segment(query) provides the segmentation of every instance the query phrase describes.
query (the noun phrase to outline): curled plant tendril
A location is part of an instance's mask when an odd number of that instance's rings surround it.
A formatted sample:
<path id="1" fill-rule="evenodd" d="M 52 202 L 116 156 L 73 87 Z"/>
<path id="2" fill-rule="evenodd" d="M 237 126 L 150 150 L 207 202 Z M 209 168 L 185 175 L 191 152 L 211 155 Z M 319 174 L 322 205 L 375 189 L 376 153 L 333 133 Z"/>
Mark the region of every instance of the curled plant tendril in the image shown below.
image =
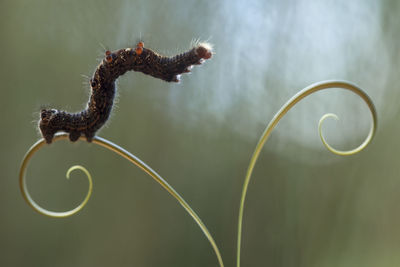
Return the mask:
<path id="1" fill-rule="evenodd" d="M 261 151 L 272 131 L 285 114 L 297 103 L 304 98 L 318 91 L 331 88 L 339 88 L 348 90 L 356 94 L 362 98 L 367 105 L 372 115 L 372 124 L 368 135 L 362 144 L 355 148 L 347 151 L 341 151 L 334 148 L 327 143 L 322 133 L 322 124 L 328 117 L 339 118 L 334 114 L 330 113 L 323 116 L 319 122 L 318 129 L 321 140 L 325 147 L 331 152 L 338 155 L 343 155 L 343 156 L 356 154 L 365 148 L 371 141 L 375 133 L 377 126 L 377 114 L 373 103 L 369 96 L 361 89 L 355 85 L 345 81 L 325 81 L 313 84 L 305 88 L 295 95 L 287 102 L 283 106 L 275 115 L 266 128 L 258 142 L 250 160 L 243 186 L 239 209 L 238 224 L 237 249 L 237 267 L 240 267 L 241 240 L 242 232 L 242 227 L 244 207 L 247 191 L 254 167 Z"/>
<path id="2" fill-rule="evenodd" d="M 51 211 L 44 209 L 37 204 L 32 198 L 29 193 L 26 186 L 25 175 L 25 171 L 30 158 L 32 157 L 34 153 L 38 151 L 40 143 L 40 141 L 33 145 L 26 155 L 22 164 L 20 174 L 20 187 L 22 194 L 24 198 L 27 202 L 34 210 L 43 215 L 50 217 L 58 218 L 67 217 L 77 213 L 85 206 L 90 198 L 92 191 L 93 185 L 92 178 L 90 174 L 87 169 L 82 166 L 78 165 L 73 166 L 69 168 L 66 174 L 66 178 L 69 179 L 70 177 L 70 173 L 75 170 L 80 170 L 85 173 L 89 182 L 89 188 L 86 196 L 84 200 L 75 208 L 71 210 L 64 212 L 57 212 Z"/>
<path id="3" fill-rule="evenodd" d="M 199 226 L 211 245 L 217 257 L 220 267 L 224 266 L 221 254 L 213 238 L 205 225 L 200 218 L 187 203 L 162 177 L 146 164 L 138 158 L 123 148 L 107 140 L 97 136 L 95 136 L 92 141 L 94 143 L 114 152 L 126 159 L 141 169 L 154 179 L 157 182 L 171 195 L 179 202 Z M 86 174 L 89 182 L 89 190 L 83 202 L 78 206 L 70 211 L 62 212 L 55 212 L 47 210 L 39 206 L 32 198 L 27 190 L 26 181 L 26 171 L 29 162 L 33 155 L 41 148 L 46 145 L 45 139 L 41 139 L 34 144 L 27 152 L 24 157 L 20 168 L 19 179 L 21 192 L 28 205 L 32 207 L 37 212 L 43 215 L 54 217 L 68 217 L 80 211 L 86 204 L 90 197 L 92 190 L 92 179 L 90 174 L 84 167 L 77 165 L 70 168 L 67 172 L 67 179 L 70 173 L 75 170 L 81 170 Z M 61 140 L 67 140 L 70 136 L 66 133 L 59 133 L 54 136 L 53 142 Z M 79 140 L 85 140 L 82 135 Z"/>
<path id="4" fill-rule="evenodd" d="M 302 90 L 294 96 L 277 112 L 264 131 L 257 144 L 249 163 L 242 191 L 239 209 L 238 223 L 237 250 L 237 266 L 240 267 L 240 259 L 242 228 L 244 205 L 248 187 L 254 167 L 261 151 L 272 131 L 285 114 L 296 104 L 304 98 L 318 91 L 331 88 L 339 88 L 348 90 L 356 94 L 362 98 L 367 105 L 371 113 L 372 119 L 372 124 L 368 135 L 362 144 L 355 148 L 347 151 L 338 150 L 329 145 L 322 133 L 322 124 L 328 118 L 332 117 L 338 119 L 336 115 L 331 113 L 325 114 L 320 120 L 318 126 L 318 131 L 323 145 L 332 153 L 343 156 L 356 154 L 365 148 L 371 141 L 376 131 L 377 125 L 377 114 L 373 102 L 366 93 L 355 85 L 345 81 L 324 81 L 312 85 Z M 199 217 L 179 194 L 158 174 L 147 165 L 129 152 L 115 144 L 105 139 L 95 136 L 92 142 L 114 152 L 128 160 L 148 174 L 156 181 L 176 199 L 192 217 L 199 226 L 209 241 L 217 257 L 220 266 L 224 266 L 220 252 L 214 240 L 206 227 Z M 29 161 L 36 152 L 46 144 L 45 138 L 38 141 L 29 149 L 24 158 L 20 170 L 20 187 L 23 197 L 34 210 L 41 214 L 52 217 L 65 217 L 73 215 L 82 209 L 86 204 L 90 197 L 92 190 L 92 179 L 90 174 L 84 167 L 77 165 L 70 168 L 67 172 L 67 178 L 69 178 L 70 173 L 75 170 L 82 170 L 86 175 L 89 182 L 89 189 L 87 195 L 80 205 L 70 211 L 62 212 L 55 212 L 44 209 L 34 202 L 27 189 L 25 175 Z M 52 141 L 64 140 L 69 138 L 68 133 L 57 133 Z M 84 140 L 83 135 L 78 138 Z"/>
<path id="5" fill-rule="evenodd" d="M 322 131 L 322 125 L 325 120 L 329 118 L 334 118 L 335 120 L 339 120 L 339 118 L 336 114 L 330 113 L 323 115 L 320 120 L 318 126 L 318 130 L 320 138 L 323 144 L 327 149 L 333 153 L 338 155 L 345 156 L 352 155 L 357 153 L 367 146 L 371 139 L 373 134 L 372 130 L 373 128 L 370 129 L 370 131 L 369 135 L 365 140 L 360 146 L 356 148 L 351 150 L 345 151 L 338 150 L 329 145 L 329 144 L 324 137 Z"/>

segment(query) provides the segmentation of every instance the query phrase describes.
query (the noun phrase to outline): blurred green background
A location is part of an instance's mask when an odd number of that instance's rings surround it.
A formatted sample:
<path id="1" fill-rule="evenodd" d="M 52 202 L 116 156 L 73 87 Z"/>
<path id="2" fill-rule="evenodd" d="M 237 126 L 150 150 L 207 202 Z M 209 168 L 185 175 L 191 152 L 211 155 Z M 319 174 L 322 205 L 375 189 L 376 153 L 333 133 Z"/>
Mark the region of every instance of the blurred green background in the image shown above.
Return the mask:
<path id="1" fill-rule="evenodd" d="M 317 134 L 317 121 L 327 111 L 340 115 L 341 121 L 328 121 L 324 127 L 329 143 L 341 149 L 356 147 L 367 135 L 371 117 L 364 103 L 352 93 L 337 89 L 317 93 L 301 102 L 279 124 L 262 152 L 249 188 L 244 220 L 242 266 L 400 266 L 399 163 L 399 75 L 400 5 L 398 1 L 281 1 L 275 0 L 237 1 L 233 0 L 215 1 L 178 0 L 174 1 L 40 1 L 1 0 L 0 5 L 0 47 L 2 52 L 0 110 L 2 115 L 0 201 L 0 266 L 218 266 L 214 252 L 198 227 L 176 201 L 144 173 L 116 155 L 92 144 L 58 142 L 40 151 L 31 163 L 28 172 L 28 185 L 34 199 L 44 207 L 59 211 L 73 208 L 82 200 L 87 189 L 87 181 L 78 171 L 70 181 L 63 178 L 70 165 L 81 164 L 90 170 L 94 178 L 94 193 L 87 206 L 77 215 L 64 219 L 51 219 L 35 213 L 22 199 L 18 185 L 18 171 L 24 153 L 40 136 L 37 130 L 38 112 L 43 105 L 77 112 L 84 107 L 89 95 L 88 80 L 104 54 L 104 48 L 112 50 L 134 46 L 140 38 L 146 46 L 169 56 L 185 51 L 193 39 L 207 40 L 215 45 L 214 58 L 181 79 L 180 84 L 171 84 L 137 73 L 127 73 L 118 80 L 118 99 L 111 119 L 98 135 L 118 143 L 153 167 L 183 196 L 204 221 L 220 247 L 226 266 L 234 266 L 238 207 L 241 188 L 249 159 L 259 137 L 274 114 L 290 97 L 309 84 L 326 79 L 345 79 L 356 83 L 368 93 L 375 102 L 379 117 L 378 133 L 370 146 L 359 154 L 351 157 L 339 157 L 329 153 L 322 145 Z"/>

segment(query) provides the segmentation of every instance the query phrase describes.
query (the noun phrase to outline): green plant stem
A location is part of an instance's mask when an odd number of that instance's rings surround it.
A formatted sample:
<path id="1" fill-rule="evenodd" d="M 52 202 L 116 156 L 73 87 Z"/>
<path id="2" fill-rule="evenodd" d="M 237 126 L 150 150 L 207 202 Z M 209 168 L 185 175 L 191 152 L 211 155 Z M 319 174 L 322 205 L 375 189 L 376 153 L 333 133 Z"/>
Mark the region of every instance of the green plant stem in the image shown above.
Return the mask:
<path id="1" fill-rule="evenodd" d="M 209 241 L 217 257 L 220 267 L 224 266 L 220 252 L 213 238 L 205 225 L 200 218 L 187 203 L 162 177 L 146 164 L 138 158 L 123 148 L 105 139 L 95 136 L 92 142 L 114 152 L 128 160 L 148 174 L 176 199 L 190 215 L 199 226 Z M 21 165 L 19 179 L 21 192 L 28 205 L 32 207 L 36 211 L 41 214 L 52 217 L 65 217 L 70 216 L 76 213 L 84 207 L 91 194 L 92 184 L 90 175 L 82 166 L 74 166 L 69 169 L 67 173 L 68 178 L 69 173 L 75 169 L 79 169 L 85 172 L 89 180 L 89 190 L 85 199 L 80 205 L 71 211 L 63 212 L 55 212 L 44 209 L 34 202 L 27 189 L 25 176 L 29 161 L 38 150 L 46 144 L 44 139 L 42 139 L 37 142 L 29 149 L 24 158 Z M 55 142 L 61 140 L 68 140 L 68 134 L 63 133 L 61 134 L 56 134 L 53 140 Z M 82 136 L 80 139 L 85 140 Z"/>
<path id="2" fill-rule="evenodd" d="M 348 151 L 344 151 L 336 150 L 327 143 L 323 137 L 321 127 L 322 123 L 327 116 L 324 116 L 320 121 L 319 126 L 319 132 L 324 146 L 330 151 L 335 154 L 345 156 L 357 153 L 364 149 L 371 141 L 375 133 L 377 125 L 377 117 L 376 110 L 372 101 L 366 93 L 355 85 L 345 81 L 324 81 L 309 86 L 302 90 L 294 96 L 287 102 L 283 106 L 275 115 L 264 131 L 256 146 L 250 161 L 246 174 L 242 191 L 240 202 L 238 220 L 237 249 L 237 267 L 240 267 L 241 245 L 241 240 L 242 234 L 244 206 L 249 183 L 256 163 L 260 153 L 264 145 L 275 127 L 282 118 L 294 105 L 307 96 L 321 90 L 332 88 L 340 88 L 348 90 L 356 94 L 362 98 L 367 105 L 372 115 L 372 125 L 370 128 L 369 134 L 362 144 L 356 148 Z M 327 115 L 331 118 L 332 114 Z"/>

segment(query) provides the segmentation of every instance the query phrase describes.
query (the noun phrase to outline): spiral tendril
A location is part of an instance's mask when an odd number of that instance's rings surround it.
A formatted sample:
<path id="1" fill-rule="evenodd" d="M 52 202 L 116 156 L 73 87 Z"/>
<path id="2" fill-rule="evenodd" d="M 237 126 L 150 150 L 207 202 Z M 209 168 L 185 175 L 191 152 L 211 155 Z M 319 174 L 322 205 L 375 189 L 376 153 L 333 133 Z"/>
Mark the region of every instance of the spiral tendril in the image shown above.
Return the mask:
<path id="1" fill-rule="evenodd" d="M 69 179 L 70 177 L 70 173 L 75 170 L 80 170 L 86 174 L 89 184 L 89 188 L 85 198 L 78 206 L 71 210 L 63 212 L 57 212 L 48 210 L 43 208 L 35 202 L 29 193 L 28 188 L 27 190 L 25 175 L 28 164 L 33 155 L 45 144 L 43 139 L 37 142 L 29 149 L 24 158 L 20 170 L 20 189 L 22 194 L 28 205 L 32 207 L 35 211 L 41 214 L 49 217 L 58 218 L 67 217 L 72 215 L 78 212 L 83 209 L 83 208 L 87 203 L 90 198 L 92 191 L 93 184 L 92 182 L 92 178 L 90 174 L 87 169 L 82 166 L 78 165 L 73 166 L 69 168 L 66 174 L 66 178 Z"/>
<path id="2" fill-rule="evenodd" d="M 254 168 L 260 153 L 272 131 L 285 114 L 296 104 L 304 98 L 318 91 L 331 88 L 339 88 L 348 90 L 356 94 L 362 98 L 367 105 L 371 113 L 372 118 L 372 122 L 369 133 L 364 142 L 354 149 L 343 151 L 333 148 L 325 139 L 322 132 L 322 125 L 325 120 L 330 117 L 338 119 L 335 114 L 329 113 L 321 117 L 318 126 L 318 131 L 323 145 L 331 152 L 335 154 L 344 156 L 356 154 L 365 148 L 372 140 L 376 131 L 377 125 L 377 117 L 376 110 L 372 101 L 366 93 L 355 85 L 345 81 L 324 81 L 309 86 L 303 89 L 282 106 L 282 108 L 277 112 L 264 131 L 257 144 L 250 160 L 243 186 L 239 209 L 238 224 L 237 247 L 237 267 L 240 267 L 240 260 L 242 229 L 244 206 L 248 187 L 252 174 Z M 105 139 L 95 136 L 93 139 L 93 143 L 112 151 L 123 157 L 141 169 L 149 175 L 179 202 L 199 226 L 210 243 L 217 257 L 220 266 L 224 266 L 220 252 L 213 238 L 200 218 L 185 201 L 162 177 L 134 155 L 115 144 Z M 90 173 L 83 167 L 79 165 L 72 166 L 67 172 L 66 176 L 69 178 L 71 172 L 75 170 L 80 170 L 86 174 L 89 182 L 89 187 L 87 195 L 80 205 L 70 211 L 62 212 L 55 212 L 47 210 L 39 206 L 31 197 L 27 189 L 25 176 L 29 161 L 36 152 L 46 144 L 45 140 L 41 139 L 30 148 L 25 155 L 21 165 L 19 179 L 21 192 L 28 205 L 41 214 L 52 217 L 68 217 L 80 211 L 87 203 L 90 197 L 92 190 L 92 179 Z M 53 142 L 68 139 L 68 133 L 59 133 L 54 136 Z M 79 140 L 85 140 L 81 136 Z"/>
<path id="3" fill-rule="evenodd" d="M 164 189 L 178 201 L 199 226 L 211 245 L 217 257 L 220 267 L 224 266 L 221 254 L 213 238 L 205 225 L 200 218 L 187 203 L 162 177 L 146 164 L 129 152 L 121 147 L 107 140 L 97 136 L 95 136 L 92 142 L 116 153 L 129 161 L 144 171 L 163 187 Z M 90 174 L 84 167 L 77 165 L 71 167 L 67 172 L 66 176 L 69 178 L 70 173 L 75 170 L 82 170 L 86 175 L 89 182 L 89 189 L 87 195 L 80 205 L 70 211 L 62 212 L 55 212 L 47 210 L 39 206 L 32 198 L 27 190 L 26 179 L 26 171 L 29 162 L 33 155 L 46 144 L 46 140 L 42 139 L 34 144 L 26 153 L 21 164 L 19 177 L 21 193 L 28 204 L 31 207 L 38 213 L 51 217 L 68 217 L 80 211 L 86 204 L 90 197 L 92 190 L 92 179 Z M 61 140 L 66 140 L 69 138 L 67 133 L 59 133 L 54 136 L 53 142 Z M 85 141 L 84 137 L 80 137 L 79 139 Z"/>
<path id="4" fill-rule="evenodd" d="M 371 140 L 373 133 L 372 128 L 371 126 L 370 131 L 369 135 L 362 144 L 355 148 L 351 150 L 344 151 L 333 148 L 326 140 L 323 134 L 322 129 L 322 125 L 325 120 L 329 118 L 334 118 L 335 120 L 339 120 L 339 118 L 336 114 L 330 113 L 326 113 L 328 114 L 323 115 L 320 120 L 318 124 L 318 132 L 321 140 L 324 146 L 331 152 L 338 155 L 343 156 L 347 156 L 355 154 L 359 152 L 365 148 Z"/>
<path id="5" fill-rule="evenodd" d="M 372 122 L 369 133 L 364 142 L 355 148 L 347 151 L 341 151 L 334 148 L 327 143 L 322 133 L 322 125 L 325 120 L 330 117 L 338 118 L 335 114 L 330 113 L 323 116 L 319 121 L 318 130 L 323 145 L 332 153 L 343 156 L 356 154 L 365 148 L 372 140 L 377 128 L 377 115 L 375 107 L 369 96 L 361 89 L 355 85 L 346 81 L 333 81 L 325 81 L 313 84 L 305 88 L 299 92 L 283 105 L 281 109 L 277 112 L 264 131 L 257 144 L 250 160 L 243 186 L 239 209 L 238 221 L 237 244 L 237 267 L 240 267 L 240 261 L 242 229 L 244 208 L 245 201 L 249 183 L 256 163 L 260 153 L 271 133 L 278 123 L 287 112 L 302 99 L 318 91 L 333 88 L 339 88 L 348 90 L 356 94 L 362 98 L 367 105 L 371 113 L 372 118 Z"/>

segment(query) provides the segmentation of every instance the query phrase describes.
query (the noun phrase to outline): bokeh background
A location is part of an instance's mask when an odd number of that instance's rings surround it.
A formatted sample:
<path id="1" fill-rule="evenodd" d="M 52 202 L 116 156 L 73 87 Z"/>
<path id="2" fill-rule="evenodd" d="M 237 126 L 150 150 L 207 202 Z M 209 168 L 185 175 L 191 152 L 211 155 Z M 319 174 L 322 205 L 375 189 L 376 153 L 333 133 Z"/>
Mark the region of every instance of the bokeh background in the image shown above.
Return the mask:
<path id="1" fill-rule="evenodd" d="M 118 98 L 111 120 L 98 134 L 122 146 L 154 168 L 180 193 L 200 216 L 215 238 L 227 267 L 235 264 L 236 233 L 239 198 L 248 162 L 259 137 L 274 114 L 290 97 L 309 84 L 326 79 L 344 79 L 356 83 L 370 95 L 377 107 L 379 123 L 376 137 L 367 149 L 354 156 L 340 157 L 329 153 L 320 142 L 317 132 L 318 119 L 327 111 L 339 114 L 340 121 L 327 121 L 324 130 L 330 144 L 342 149 L 356 147 L 367 135 L 371 119 L 365 104 L 354 94 L 337 88 L 320 92 L 302 101 L 281 121 L 263 150 L 249 188 L 244 221 L 242 266 L 383 266 L 400 266 L 400 227 L 400 178 L 399 74 L 400 6 L 398 1 L 354 0 L 327 1 L 235 0 L 211 1 L 182 0 L 170 1 L 37 1 L 1 0 L 0 5 L 0 43 L 2 63 L 0 67 L 0 111 L 2 116 L 0 164 L 0 266 L 217 266 L 217 260 L 207 240 L 194 222 L 176 201 L 142 171 L 116 155 L 92 144 L 61 141 L 45 148 L 35 156 L 28 170 L 28 185 L 34 199 L 45 208 L 59 211 L 73 208 L 82 200 L 87 189 L 87 180 L 78 171 L 70 181 L 63 178 L 70 165 L 81 164 L 90 170 L 94 178 L 94 193 L 87 206 L 77 215 L 63 219 L 51 219 L 35 213 L 22 199 L 18 186 L 18 171 L 24 153 L 40 136 L 37 130 L 38 112 L 43 105 L 77 112 L 84 107 L 89 95 L 88 80 L 106 50 L 133 47 L 140 38 L 149 47 L 166 55 L 173 55 L 189 48 L 192 40 L 207 40 L 215 45 L 214 58 L 182 79 L 180 84 L 171 84 L 137 73 L 127 73 L 118 80 Z"/>

